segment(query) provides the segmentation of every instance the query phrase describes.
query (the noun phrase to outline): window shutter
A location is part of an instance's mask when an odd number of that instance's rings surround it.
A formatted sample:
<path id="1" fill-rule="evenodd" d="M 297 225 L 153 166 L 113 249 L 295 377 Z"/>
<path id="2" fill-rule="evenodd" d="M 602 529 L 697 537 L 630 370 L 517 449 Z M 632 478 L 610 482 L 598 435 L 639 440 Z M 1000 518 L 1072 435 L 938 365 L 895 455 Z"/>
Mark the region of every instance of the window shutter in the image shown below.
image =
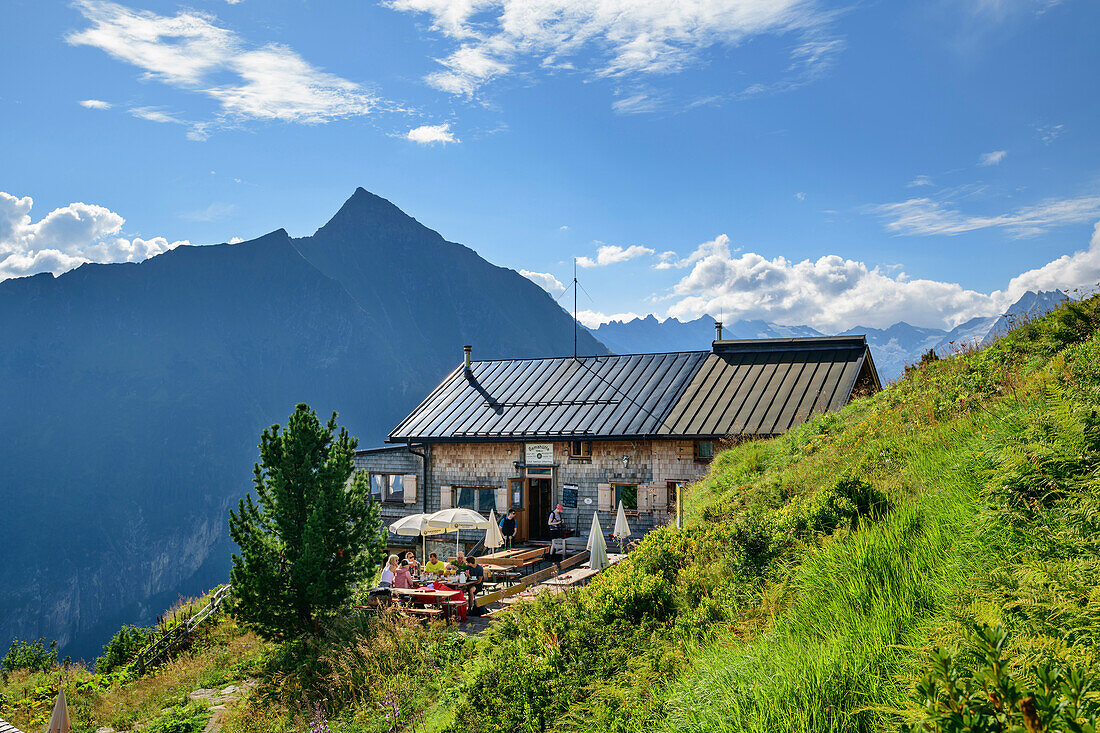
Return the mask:
<path id="1" fill-rule="evenodd" d="M 598 506 L 600 510 L 607 511 L 611 511 L 615 508 L 612 506 L 613 494 L 611 485 L 602 483 L 597 485 L 598 493 Z"/>
<path id="2" fill-rule="evenodd" d="M 414 474 L 406 474 L 403 478 L 403 498 L 405 504 L 415 504 L 417 501 L 417 476 Z"/>
<path id="3" fill-rule="evenodd" d="M 666 485 L 650 484 L 646 493 L 647 499 L 647 511 L 665 510 L 667 506 L 667 489 Z"/>
<path id="4" fill-rule="evenodd" d="M 452 508 L 452 486 L 448 485 L 445 485 L 440 487 L 440 510 Z"/>
<path id="5" fill-rule="evenodd" d="M 509 490 L 507 486 L 496 487 L 495 494 L 497 515 L 506 515 L 509 507 Z"/>

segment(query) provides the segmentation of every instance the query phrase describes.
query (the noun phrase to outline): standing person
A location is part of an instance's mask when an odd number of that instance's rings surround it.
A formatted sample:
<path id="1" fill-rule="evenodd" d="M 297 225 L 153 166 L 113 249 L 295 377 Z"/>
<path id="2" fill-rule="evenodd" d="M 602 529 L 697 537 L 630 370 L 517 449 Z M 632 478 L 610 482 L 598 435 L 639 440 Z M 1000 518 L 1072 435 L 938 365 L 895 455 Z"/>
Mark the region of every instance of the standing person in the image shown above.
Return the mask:
<path id="1" fill-rule="evenodd" d="M 564 509 L 563 505 L 559 503 L 551 513 L 548 519 L 548 527 L 550 528 L 551 538 L 558 536 L 562 541 L 562 545 L 561 552 L 564 557 L 565 553 L 565 526 L 563 514 Z"/>
<path id="2" fill-rule="evenodd" d="M 515 518 L 516 514 L 515 509 L 510 509 L 505 517 L 501 519 L 499 524 L 505 548 L 511 548 L 517 528 L 517 523 Z"/>

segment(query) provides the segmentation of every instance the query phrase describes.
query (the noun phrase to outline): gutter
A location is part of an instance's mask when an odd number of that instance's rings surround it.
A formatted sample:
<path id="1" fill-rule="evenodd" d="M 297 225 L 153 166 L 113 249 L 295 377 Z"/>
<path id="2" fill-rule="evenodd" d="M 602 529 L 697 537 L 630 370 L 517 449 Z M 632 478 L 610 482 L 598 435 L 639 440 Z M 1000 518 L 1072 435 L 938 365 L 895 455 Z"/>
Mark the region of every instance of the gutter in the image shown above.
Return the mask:
<path id="1" fill-rule="evenodd" d="M 422 492 L 422 505 L 423 513 L 428 514 L 429 461 L 428 454 L 430 447 L 423 443 L 423 452 L 416 452 L 411 441 L 406 444 L 409 452 L 422 458 L 423 487 Z"/>

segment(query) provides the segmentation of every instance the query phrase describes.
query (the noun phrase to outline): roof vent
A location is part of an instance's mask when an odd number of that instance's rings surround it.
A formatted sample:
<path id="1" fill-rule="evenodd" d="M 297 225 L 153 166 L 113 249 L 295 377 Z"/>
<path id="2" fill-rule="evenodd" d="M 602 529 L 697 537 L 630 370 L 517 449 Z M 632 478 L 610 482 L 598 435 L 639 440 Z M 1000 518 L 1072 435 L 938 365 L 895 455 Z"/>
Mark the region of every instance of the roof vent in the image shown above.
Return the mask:
<path id="1" fill-rule="evenodd" d="M 464 367 L 467 371 L 470 370 L 472 358 L 472 345 L 463 345 L 464 359 Z"/>
<path id="2" fill-rule="evenodd" d="M 716 334 L 715 341 L 722 341 L 722 335 L 723 325 L 721 321 L 715 321 L 715 330 Z"/>

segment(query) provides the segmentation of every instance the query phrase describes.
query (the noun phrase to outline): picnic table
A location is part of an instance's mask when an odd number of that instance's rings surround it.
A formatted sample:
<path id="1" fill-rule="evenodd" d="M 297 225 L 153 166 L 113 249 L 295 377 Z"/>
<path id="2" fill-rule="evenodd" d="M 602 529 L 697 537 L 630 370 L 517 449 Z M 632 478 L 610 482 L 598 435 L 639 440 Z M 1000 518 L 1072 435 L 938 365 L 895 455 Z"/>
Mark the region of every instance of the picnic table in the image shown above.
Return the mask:
<path id="1" fill-rule="evenodd" d="M 544 582 L 544 585 L 566 588 L 575 585 L 585 580 L 599 572 L 589 568 L 583 567 L 566 572 Z"/>

